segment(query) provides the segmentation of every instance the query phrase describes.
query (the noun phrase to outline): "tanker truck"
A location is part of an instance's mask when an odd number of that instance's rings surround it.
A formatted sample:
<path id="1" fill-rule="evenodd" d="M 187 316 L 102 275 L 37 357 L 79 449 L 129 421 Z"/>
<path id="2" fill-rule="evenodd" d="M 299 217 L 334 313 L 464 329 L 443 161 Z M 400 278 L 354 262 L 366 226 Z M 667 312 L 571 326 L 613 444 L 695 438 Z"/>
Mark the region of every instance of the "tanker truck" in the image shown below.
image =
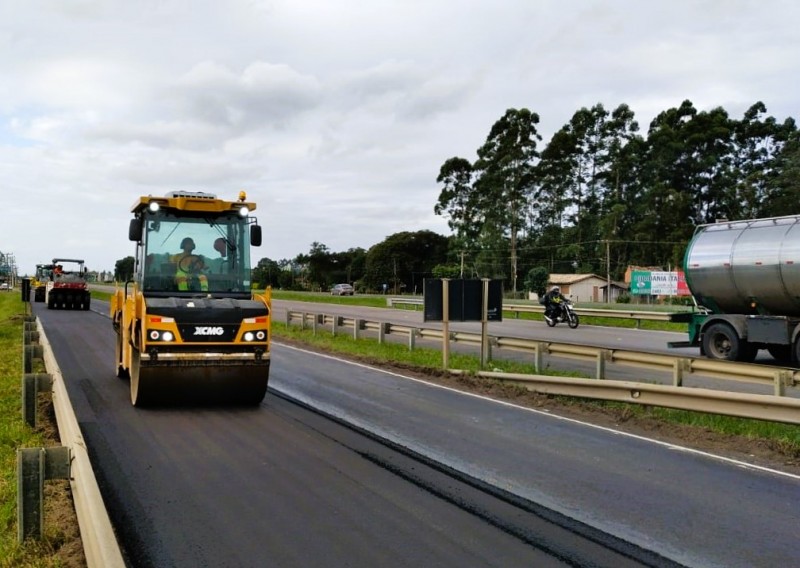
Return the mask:
<path id="1" fill-rule="evenodd" d="M 133 278 L 116 289 L 110 303 L 110 315 L 116 335 L 115 366 L 118 378 L 129 379 L 131 401 L 134 406 L 219 403 L 258 405 L 266 395 L 270 365 L 271 298 L 269 292 L 256 293 L 252 291 L 250 247 L 261 245 L 261 229 L 252 213 L 257 204 L 248 201 L 243 191 L 235 201 L 228 201 L 206 192 L 173 191 L 163 197 L 141 196 L 133 205 L 128 238 L 137 244 Z"/>
<path id="2" fill-rule="evenodd" d="M 669 343 L 670 347 L 699 347 L 702 355 L 713 359 L 748 362 L 753 360 L 760 349 L 766 349 L 779 364 L 800 366 L 800 215 L 708 224 L 698 226 L 686 250 L 684 262 L 686 281 L 698 308 L 696 312 L 676 317 L 672 320 L 688 322 L 689 341 Z"/>

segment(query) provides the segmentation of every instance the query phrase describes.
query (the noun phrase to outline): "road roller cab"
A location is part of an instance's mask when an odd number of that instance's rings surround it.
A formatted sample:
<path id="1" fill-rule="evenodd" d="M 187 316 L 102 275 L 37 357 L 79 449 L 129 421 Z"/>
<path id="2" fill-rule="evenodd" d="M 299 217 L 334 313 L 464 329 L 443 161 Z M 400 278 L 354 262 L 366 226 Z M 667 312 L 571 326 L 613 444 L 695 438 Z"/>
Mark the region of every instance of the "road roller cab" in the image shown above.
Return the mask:
<path id="1" fill-rule="evenodd" d="M 145 196 L 134 202 L 128 238 L 137 243 L 133 279 L 118 287 L 111 301 L 111 318 L 117 334 L 116 367 L 118 377 L 130 379 L 131 399 L 134 405 L 157 404 L 210 403 L 259 404 L 265 395 L 269 376 L 271 310 L 269 292 L 258 294 L 251 291 L 250 246 L 261 245 L 261 229 L 252 213 L 256 206 L 241 192 L 237 201 L 226 201 L 206 192 L 173 192 L 164 197 Z"/>

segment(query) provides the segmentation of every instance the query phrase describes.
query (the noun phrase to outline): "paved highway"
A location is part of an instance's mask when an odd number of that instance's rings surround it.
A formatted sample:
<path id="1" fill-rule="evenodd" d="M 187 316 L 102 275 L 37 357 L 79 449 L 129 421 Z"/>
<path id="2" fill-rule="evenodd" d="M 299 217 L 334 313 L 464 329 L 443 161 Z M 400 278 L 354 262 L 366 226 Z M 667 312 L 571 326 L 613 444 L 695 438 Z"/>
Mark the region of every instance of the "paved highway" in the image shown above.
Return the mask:
<path id="1" fill-rule="evenodd" d="M 607 349 L 617 349 L 674 356 L 699 357 L 699 348 L 669 349 L 668 342 L 686 340 L 686 334 L 681 333 L 624 328 L 583 325 L 576 329 L 569 329 L 565 324 L 550 328 L 543 322 L 508 318 L 500 322 L 489 322 L 488 335 L 529 339 L 557 343 L 582 345 Z M 389 309 L 333 304 L 273 300 L 274 321 L 286 322 L 286 311 L 318 313 L 385 322 L 412 327 L 442 329 L 439 322 L 424 322 L 422 311 Z M 684 386 L 727 390 L 753 394 L 773 395 L 774 387 L 769 381 L 753 382 L 735 381 L 692 374 L 684 377 Z M 646 370 L 641 367 L 608 362 L 605 375 L 610 379 L 649 382 L 672 385 L 672 371 L 658 369 Z M 543 361 L 546 368 L 581 372 L 590 377 L 595 377 L 597 362 L 545 355 Z M 533 362 L 533 354 L 506 349 L 495 349 L 493 357 Z M 472 322 L 462 323 L 450 323 L 450 330 L 480 334 L 480 323 Z M 451 342 L 451 349 L 479 354 L 478 346 Z M 441 349 L 441 342 L 417 339 L 417 345 Z M 771 365 L 775 362 L 766 351 L 761 351 L 757 362 Z M 786 396 L 800 399 L 800 387 L 787 387 Z M 405 342 L 405 338 L 399 335 L 390 337 L 392 341 Z"/>
<path id="2" fill-rule="evenodd" d="M 800 521 L 800 478 L 752 467 L 448 390 L 412 379 L 275 344 L 270 395 L 258 409 L 135 409 L 128 403 L 128 385 L 113 376 L 113 334 L 108 318 L 91 312 L 50 311 L 34 305 L 57 355 L 112 518 L 134 566 L 434 566 L 631 565 L 750 566 L 800 565 L 795 533 Z M 393 449 L 341 426 L 348 422 L 396 445 Z M 296 399 L 333 417 L 332 421 L 287 401 L 277 394 Z M 476 492 L 475 485 L 498 489 Z M 94 306 L 105 314 L 102 302 Z"/>

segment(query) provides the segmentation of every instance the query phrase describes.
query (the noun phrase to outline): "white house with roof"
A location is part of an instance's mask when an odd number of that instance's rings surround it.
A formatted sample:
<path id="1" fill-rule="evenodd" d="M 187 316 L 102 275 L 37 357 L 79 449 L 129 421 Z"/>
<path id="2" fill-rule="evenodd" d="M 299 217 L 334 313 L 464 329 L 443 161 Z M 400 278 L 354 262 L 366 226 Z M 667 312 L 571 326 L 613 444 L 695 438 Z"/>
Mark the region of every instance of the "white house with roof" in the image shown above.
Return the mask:
<path id="1" fill-rule="evenodd" d="M 559 286 L 562 294 L 575 302 L 606 302 L 606 289 L 608 285 L 607 279 L 594 274 L 549 274 L 548 290 L 554 286 Z M 611 281 L 611 287 L 610 302 L 615 302 L 621 293 L 627 292 L 627 286 L 623 283 Z"/>

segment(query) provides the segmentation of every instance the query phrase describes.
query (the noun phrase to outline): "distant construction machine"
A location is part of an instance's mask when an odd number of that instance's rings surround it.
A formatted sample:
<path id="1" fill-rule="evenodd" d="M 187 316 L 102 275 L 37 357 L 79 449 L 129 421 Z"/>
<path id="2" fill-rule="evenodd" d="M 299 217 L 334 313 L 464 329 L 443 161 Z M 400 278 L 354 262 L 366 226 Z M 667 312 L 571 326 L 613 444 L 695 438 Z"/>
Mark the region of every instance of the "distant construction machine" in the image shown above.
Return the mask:
<path id="1" fill-rule="evenodd" d="M 270 364 L 271 302 L 269 291 L 262 294 L 252 292 L 250 246 L 261 245 L 261 228 L 251 213 L 257 207 L 241 192 L 237 201 L 226 201 L 204 192 L 173 192 L 164 197 L 143 196 L 134 203 L 128 237 L 137 243 L 133 279 L 117 289 L 111 301 L 111 319 L 117 335 L 115 360 L 118 377 L 129 378 L 132 405 L 202 403 L 260 404 L 266 394 Z"/>
<path id="2" fill-rule="evenodd" d="M 89 310 L 91 297 L 86 278 L 86 271 L 83 260 L 53 258 L 51 276 L 45 287 L 45 301 L 48 309 L 56 309 Z"/>
<path id="3" fill-rule="evenodd" d="M 36 264 L 36 271 L 34 277 L 31 282 L 31 286 L 34 296 L 34 302 L 44 302 L 45 300 L 47 282 L 51 280 L 52 276 L 52 271 L 54 267 L 52 264 Z"/>

